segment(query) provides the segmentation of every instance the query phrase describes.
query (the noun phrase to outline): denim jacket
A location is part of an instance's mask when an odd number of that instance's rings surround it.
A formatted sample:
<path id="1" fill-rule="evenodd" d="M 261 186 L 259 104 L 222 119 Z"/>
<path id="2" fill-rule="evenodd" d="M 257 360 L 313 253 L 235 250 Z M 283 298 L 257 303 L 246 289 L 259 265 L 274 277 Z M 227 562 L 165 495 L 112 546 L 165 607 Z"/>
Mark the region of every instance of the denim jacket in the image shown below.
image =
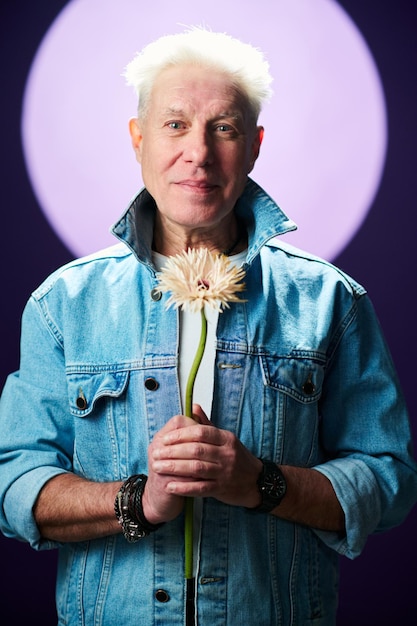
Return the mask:
<path id="1" fill-rule="evenodd" d="M 417 471 L 412 458 L 408 418 L 393 366 L 366 290 L 330 264 L 277 241 L 274 237 L 295 227 L 260 187 L 250 180 L 235 209 L 248 230 L 249 243 L 246 267 L 246 302 L 233 304 L 218 317 L 212 423 L 235 433 L 254 455 L 283 464 L 314 468 L 329 478 L 346 515 L 346 535 L 317 531 L 265 514 L 257 514 L 208 498 L 204 500 L 198 555 L 197 608 L 199 626 L 334 624 L 337 603 L 338 555 L 358 556 L 369 534 L 400 524 L 417 498 Z M 1 403 L 0 432 L 0 518 L 3 534 L 29 542 L 36 549 L 59 547 L 57 606 L 60 626 L 175 626 L 184 624 L 183 521 L 181 516 L 135 544 L 128 544 L 121 534 L 81 543 L 56 544 L 40 537 L 31 509 L 44 482 L 61 472 L 73 472 L 92 481 L 116 481 L 147 470 L 147 448 L 152 437 L 170 417 L 181 412 L 178 378 L 178 311 L 165 309 L 166 295 L 159 300 L 151 257 L 154 205 L 146 189 L 137 196 L 113 230 L 122 243 L 56 270 L 32 295 L 23 315 L 21 368 L 6 381 Z"/>

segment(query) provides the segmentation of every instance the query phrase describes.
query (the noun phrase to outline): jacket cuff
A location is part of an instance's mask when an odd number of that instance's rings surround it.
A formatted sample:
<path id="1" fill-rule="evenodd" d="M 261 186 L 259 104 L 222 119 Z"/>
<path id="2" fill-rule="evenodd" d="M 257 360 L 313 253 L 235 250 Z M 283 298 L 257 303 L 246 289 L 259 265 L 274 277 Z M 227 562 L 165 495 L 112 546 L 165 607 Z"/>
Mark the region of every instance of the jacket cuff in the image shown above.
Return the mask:
<path id="1" fill-rule="evenodd" d="M 325 544 L 340 554 L 352 559 L 356 558 L 362 551 L 369 535 L 373 533 L 377 527 L 381 518 L 381 503 L 379 487 L 375 477 L 372 471 L 362 459 L 351 458 L 339 458 L 313 468 L 327 477 L 330 481 L 345 515 L 346 535 L 334 532 L 315 530 L 316 534 L 320 537 Z"/>
<path id="2" fill-rule="evenodd" d="M 41 538 L 33 513 L 33 508 L 42 487 L 52 478 L 63 473 L 60 468 L 46 466 L 37 468 L 23 475 L 13 482 L 6 493 L 4 500 L 4 507 L 7 512 L 8 518 L 13 520 L 13 525 L 6 522 L 7 526 L 3 530 L 5 536 L 27 542 L 36 550 L 52 549 L 60 546 L 61 543 Z"/>

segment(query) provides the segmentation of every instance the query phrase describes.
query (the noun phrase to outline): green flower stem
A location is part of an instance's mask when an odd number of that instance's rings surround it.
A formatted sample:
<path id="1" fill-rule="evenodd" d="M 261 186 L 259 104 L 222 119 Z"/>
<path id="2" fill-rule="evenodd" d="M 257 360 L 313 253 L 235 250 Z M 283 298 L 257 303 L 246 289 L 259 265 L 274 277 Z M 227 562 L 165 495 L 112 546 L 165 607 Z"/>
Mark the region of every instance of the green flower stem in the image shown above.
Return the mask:
<path id="1" fill-rule="evenodd" d="M 203 307 L 201 310 L 201 332 L 199 344 L 197 350 L 189 375 L 186 388 L 185 399 L 185 415 L 192 418 L 193 391 L 195 381 L 203 356 L 205 348 L 207 335 L 207 321 Z M 185 504 L 185 579 L 193 579 L 193 498 L 187 497 Z"/>
<path id="2" fill-rule="evenodd" d="M 190 371 L 187 383 L 185 397 L 185 415 L 192 418 L 193 390 L 195 381 L 202 359 L 204 353 L 207 335 L 207 320 L 205 315 L 204 306 L 201 310 L 201 324 L 202 322 L 200 339 L 196 354 Z"/>

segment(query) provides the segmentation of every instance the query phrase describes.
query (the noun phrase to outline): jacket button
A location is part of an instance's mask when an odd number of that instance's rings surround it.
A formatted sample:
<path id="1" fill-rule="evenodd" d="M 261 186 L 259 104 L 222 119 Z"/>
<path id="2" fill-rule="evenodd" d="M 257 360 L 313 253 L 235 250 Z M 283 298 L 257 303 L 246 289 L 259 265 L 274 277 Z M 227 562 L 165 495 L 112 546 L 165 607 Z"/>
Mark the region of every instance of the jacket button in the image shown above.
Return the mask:
<path id="1" fill-rule="evenodd" d="M 77 408 L 81 410 L 85 410 L 87 407 L 87 402 L 83 392 L 81 388 L 79 391 L 79 394 L 76 400 L 76 404 Z"/>
<path id="2" fill-rule="evenodd" d="M 146 389 L 150 391 L 155 391 L 158 389 L 159 385 L 159 383 L 153 378 L 150 377 L 146 379 L 144 383 Z"/>
<path id="3" fill-rule="evenodd" d="M 159 301 L 162 297 L 162 293 L 159 289 L 155 288 L 151 290 L 151 299 L 154 301 Z"/>
<path id="4" fill-rule="evenodd" d="M 311 374 L 306 381 L 304 383 L 302 387 L 303 392 L 307 395 L 312 395 L 315 391 L 315 386 L 312 380 L 311 379 Z"/>
<path id="5" fill-rule="evenodd" d="M 155 593 L 155 596 L 156 600 L 162 603 L 165 603 L 169 601 L 170 600 L 170 596 L 169 595 L 166 591 L 162 589 L 158 589 Z"/>

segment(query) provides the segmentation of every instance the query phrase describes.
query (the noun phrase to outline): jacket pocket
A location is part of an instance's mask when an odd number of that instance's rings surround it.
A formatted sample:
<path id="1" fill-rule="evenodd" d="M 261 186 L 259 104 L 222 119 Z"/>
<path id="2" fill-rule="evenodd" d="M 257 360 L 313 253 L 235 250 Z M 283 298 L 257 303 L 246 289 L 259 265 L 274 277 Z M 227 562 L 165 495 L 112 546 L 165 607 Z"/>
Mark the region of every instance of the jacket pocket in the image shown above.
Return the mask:
<path id="1" fill-rule="evenodd" d="M 126 403 L 122 400 L 128 386 L 129 376 L 129 371 L 125 370 L 95 368 L 90 371 L 73 371 L 67 372 L 67 377 L 69 409 L 73 417 L 74 439 L 74 446 L 73 463 L 75 472 L 91 480 L 116 480 L 125 472 L 127 451 L 127 426 Z"/>
<path id="2" fill-rule="evenodd" d="M 319 359 L 316 352 L 310 356 L 307 351 L 302 351 L 302 356 L 275 357 L 263 355 L 261 359 L 265 387 L 264 396 L 264 415 L 265 423 L 271 422 L 274 432 L 277 462 L 300 466 L 312 466 L 320 460 L 321 454 L 318 435 L 320 416 L 320 400 L 323 388 L 324 372 L 324 360 Z"/>

